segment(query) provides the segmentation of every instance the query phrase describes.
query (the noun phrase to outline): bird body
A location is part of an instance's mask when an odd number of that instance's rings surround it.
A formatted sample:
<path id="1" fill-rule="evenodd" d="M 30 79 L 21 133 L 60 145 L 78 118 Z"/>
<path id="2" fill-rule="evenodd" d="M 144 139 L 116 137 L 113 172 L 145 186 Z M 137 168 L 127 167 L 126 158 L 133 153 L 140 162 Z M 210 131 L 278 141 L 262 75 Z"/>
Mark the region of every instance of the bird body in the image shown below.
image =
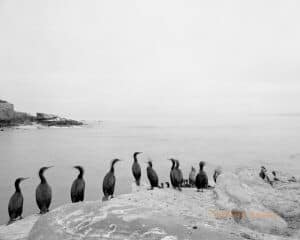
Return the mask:
<path id="1" fill-rule="evenodd" d="M 102 190 L 104 195 L 103 200 L 108 200 L 109 197 L 113 198 L 113 197 L 115 186 L 116 179 L 114 173 L 114 164 L 119 161 L 121 160 L 117 159 L 114 159 L 111 164 L 111 167 L 109 171 L 105 176 L 103 180 Z"/>
<path id="2" fill-rule="evenodd" d="M 23 194 L 20 192 L 15 192 L 11 197 L 9 201 L 8 209 L 10 220 L 10 222 L 13 221 L 22 216 L 23 210 Z"/>
<path id="3" fill-rule="evenodd" d="M 36 202 L 40 210 L 40 214 L 43 214 L 49 211 L 50 203 L 51 205 L 52 195 L 52 190 L 50 186 L 45 178 L 43 174 L 45 170 L 46 170 L 51 167 L 44 167 L 40 169 L 39 174 L 41 181 L 39 185 L 37 186 L 36 191 Z"/>
<path id="4" fill-rule="evenodd" d="M 152 190 L 155 187 L 159 187 L 159 182 L 157 174 L 153 168 L 152 166 L 152 162 L 150 161 L 148 162 L 149 166 L 147 168 L 147 176 L 149 180 L 151 187 Z"/>
<path id="5" fill-rule="evenodd" d="M 196 177 L 196 181 L 195 183 L 198 190 L 201 189 L 207 188 L 208 186 L 208 178 L 206 173 L 203 169 L 204 165 L 204 162 L 201 161 L 200 164 L 200 170 Z"/>
<path id="6" fill-rule="evenodd" d="M 172 183 L 173 188 L 178 188 L 176 189 L 181 190 L 182 182 L 183 184 L 183 176 L 182 172 L 179 168 L 179 161 L 174 159 L 171 159 L 172 163 L 174 162 L 175 164 L 174 169 L 172 164 L 172 166 L 173 170 L 172 168 L 171 171 L 170 175 L 172 175 L 171 181 Z"/>
<path id="7" fill-rule="evenodd" d="M 104 196 L 108 198 L 110 196 L 112 196 L 113 197 L 115 186 L 116 179 L 113 173 L 109 172 L 108 172 L 104 178 L 103 183 L 103 190 Z"/>
<path id="8" fill-rule="evenodd" d="M 84 201 L 85 185 L 85 181 L 83 177 L 84 171 L 84 169 L 80 166 L 73 167 L 79 170 L 79 174 L 77 177 L 73 182 L 71 188 L 71 200 L 74 204 L 74 202 Z"/>
<path id="9" fill-rule="evenodd" d="M 172 163 L 170 174 L 170 181 L 173 188 L 175 188 L 174 177 L 175 160 L 171 158 L 172 159 L 169 159 Z"/>
<path id="10" fill-rule="evenodd" d="M 179 171 L 178 172 L 178 176 L 176 180 L 178 182 L 179 186 L 181 186 L 183 182 L 183 175 L 181 169 L 179 167 L 179 162 L 180 161 L 176 160 L 175 170 Z"/>
<path id="11" fill-rule="evenodd" d="M 15 191 L 13 195 L 11 197 L 9 201 L 8 207 L 8 211 L 10 219 L 9 223 L 18 219 L 18 218 L 22 218 L 23 208 L 23 202 L 24 200 L 23 195 L 20 188 L 20 182 L 28 178 L 19 178 L 15 180 Z"/>
<path id="12" fill-rule="evenodd" d="M 264 180 L 266 176 L 266 169 L 263 165 L 261 168 L 261 170 L 259 174 L 260 177 Z"/>
<path id="13" fill-rule="evenodd" d="M 213 176 L 214 182 L 217 183 L 217 179 L 219 175 L 220 175 L 222 171 L 220 167 L 219 167 L 215 169 Z"/>
<path id="14" fill-rule="evenodd" d="M 139 164 L 137 159 L 137 155 L 141 153 L 142 152 L 135 152 L 134 155 L 134 161 L 132 167 L 132 172 L 134 176 L 137 186 L 141 185 L 140 184 L 141 174 L 141 169 L 140 164 Z"/>

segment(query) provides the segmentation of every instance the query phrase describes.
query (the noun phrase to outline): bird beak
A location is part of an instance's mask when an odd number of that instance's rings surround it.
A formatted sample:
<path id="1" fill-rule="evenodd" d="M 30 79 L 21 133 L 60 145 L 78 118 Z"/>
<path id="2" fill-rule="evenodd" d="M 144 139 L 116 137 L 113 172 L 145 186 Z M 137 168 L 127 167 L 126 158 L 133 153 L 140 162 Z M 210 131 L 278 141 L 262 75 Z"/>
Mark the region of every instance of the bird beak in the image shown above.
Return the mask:
<path id="1" fill-rule="evenodd" d="M 45 169 L 50 169 L 51 168 L 55 166 L 49 166 Z"/>
<path id="2" fill-rule="evenodd" d="M 29 177 L 25 177 L 27 178 L 22 178 L 22 181 L 29 179 Z"/>

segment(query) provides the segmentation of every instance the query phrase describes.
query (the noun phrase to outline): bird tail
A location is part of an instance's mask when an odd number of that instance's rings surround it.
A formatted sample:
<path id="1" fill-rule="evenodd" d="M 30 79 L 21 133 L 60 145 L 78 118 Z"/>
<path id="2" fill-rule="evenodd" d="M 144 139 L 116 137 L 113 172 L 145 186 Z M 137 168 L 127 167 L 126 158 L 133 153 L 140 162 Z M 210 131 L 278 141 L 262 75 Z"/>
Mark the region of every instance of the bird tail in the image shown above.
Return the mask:
<path id="1" fill-rule="evenodd" d="M 7 223 L 6 225 L 8 226 L 9 225 L 16 221 L 15 219 L 10 219 Z"/>
<path id="2" fill-rule="evenodd" d="M 136 185 L 139 186 L 140 186 L 140 180 L 136 180 Z"/>
<path id="3" fill-rule="evenodd" d="M 102 201 L 108 201 L 109 199 L 109 197 L 107 196 L 103 196 L 102 199 Z"/>

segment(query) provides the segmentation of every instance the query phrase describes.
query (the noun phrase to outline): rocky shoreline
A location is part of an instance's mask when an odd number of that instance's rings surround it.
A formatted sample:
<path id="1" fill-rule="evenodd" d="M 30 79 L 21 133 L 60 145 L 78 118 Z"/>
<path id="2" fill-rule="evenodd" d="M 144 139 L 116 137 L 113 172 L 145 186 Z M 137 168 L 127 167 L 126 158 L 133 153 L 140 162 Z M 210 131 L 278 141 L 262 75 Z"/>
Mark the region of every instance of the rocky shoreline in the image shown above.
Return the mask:
<path id="1" fill-rule="evenodd" d="M 120 195 L 109 201 L 88 201 L 74 204 L 70 203 L 59 207 L 42 216 L 36 214 L 25 218 L 7 226 L 0 226 L 0 240 L 32 240 L 43 239 L 52 240 L 83 239 L 87 240 L 98 239 L 118 239 L 147 240 L 152 239 L 173 240 L 182 239 L 243 240 L 247 239 L 258 240 L 284 240 L 299 239 L 300 233 L 297 227 L 291 231 L 287 222 L 285 216 L 293 216 L 297 217 L 299 208 L 295 196 L 287 196 L 286 191 L 279 187 L 274 189 L 260 180 L 257 174 L 253 175 L 253 171 L 245 169 L 237 174 L 231 173 L 221 174 L 214 189 L 206 189 L 202 192 L 198 192 L 193 188 L 183 188 L 182 192 L 169 188 L 148 190 L 149 186 L 143 184 L 139 188 L 132 183 L 132 193 Z M 293 184 L 288 188 L 297 188 Z M 236 212 L 243 213 L 236 217 Z"/>
<path id="2" fill-rule="evenodd" d="M 58 116 L 53 114 L 40 113 L 36 113 L 36 115 L 35 116 L 25 112 L 21 112 L 15 111 L 14 106 L 14 105 L 6 101 L 2 100 L 0 100 L 0 129 L 14 127 L 22 125 L 29 125 L 38 124 L 44 126 L 70 127 L 71 126 L 79 126 L 85 124 L 81 121 L 80 121 L 64 118 Z"/>

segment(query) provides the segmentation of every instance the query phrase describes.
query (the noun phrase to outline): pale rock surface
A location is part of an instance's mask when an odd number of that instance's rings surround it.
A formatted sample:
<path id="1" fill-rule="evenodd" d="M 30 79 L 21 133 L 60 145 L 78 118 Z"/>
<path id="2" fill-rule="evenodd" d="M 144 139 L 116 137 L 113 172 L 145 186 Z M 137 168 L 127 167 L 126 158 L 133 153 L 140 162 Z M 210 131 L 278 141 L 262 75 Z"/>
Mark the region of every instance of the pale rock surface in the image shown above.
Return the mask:
<path id="1" fill-rule="evenodd" d="M 29 236 L 28 240 L 47 239 L 51 240 L 66 239 L 166 239 L 200 239 L 204 237 L 207 239 L 242 239 L 238 232 L 232 231 L 221 226 L 222 222 L 216 220 L 210 210 L 215 208 L 212 201 L 214 193 L 210 190 L 203 193 L 198 193 L 193 189 L 186 190 L 182 193 L 169 189 L 156 189 L 152 191 L 143 190 L 132 194 L 123 195 L 104 203 L 100 202 L 90 202 L 65 205 L 40 218 L 32 230 Z"/>
<path id="2" fill-rule="evenodd" d="M 133 184 L 133 193 L 119 196 L 107 202 L 98 201 L 64 205 L 40 217 L 35 224 L 36 216 L 29 217 L 8 226 L 0 226 L 0 240 L 7 240 L 15 239 L 32 240 L 96 239 L 160 239 L 164 240 L 171 239 L 223 239 L 282 240 L 299 239 L 299 229 L 296 220 L 295 231 L 289 232 L 290 224 L 272 210 L 276 208 L 283 214 L 286 210 L 291 217 L 298 213 L 297 201 L 293 192 L 291 196 L 285 196 L 284 200 L 280 201 L 276 198 L 287 194 L 281 191 L 281 183 L 276 187 L 271 187 L 256 176 L 257 172 L 250 170 L 241 170 L 236 173 L 226 173 L 219 176 L 216 188 L 199 192 L 190 188 L 184 188 L 182 192 L 171 189 L 156 189 L 152 191 L 148 191 L 146 186 L 137 187 Z M 241 220 L 234 220 L 230 212 L 235 209 L 243 213 Z M 292 184 L 288 187 L 299 189 Z M 268 199 L 267 195 L 271 195 Z"/>
<path id="3" fill-rule="evenodd" d="M 0 226 L 0 239 L 3 240 L 26 240 L 33 226 L 38 219 L 39 217 L 39 215 L 32 215 L 28 217 L 27 217 L 22 220 L 17 221 L 9 225 L 4 225 Z"/>
<path id="4" fill-rule="evenodd" d="M 299 221 L 300 211 L 300 202 L 299 198 L 300 194 L 300 183 L 292 183 L 280 182 L 276 183 L 272 186 L 261 179 L 256 171 L 252 169 L 239 169 L 236 174 L 230 173 L 225 173 L 220 175 L 217 181 L 217 185 L 215 190 L 217 197 L 216 203 L 221 208 L 227 211 L 231 211 L 233 209 L 238 209 L 244 213 L 243 218 L 240 223 L 242 225 L 261 232 L 277 234 L 289 234 L 292 228 L 291 223 L 294 224 Z M 300 226 L 296 224 L 295 229 Z"/>

